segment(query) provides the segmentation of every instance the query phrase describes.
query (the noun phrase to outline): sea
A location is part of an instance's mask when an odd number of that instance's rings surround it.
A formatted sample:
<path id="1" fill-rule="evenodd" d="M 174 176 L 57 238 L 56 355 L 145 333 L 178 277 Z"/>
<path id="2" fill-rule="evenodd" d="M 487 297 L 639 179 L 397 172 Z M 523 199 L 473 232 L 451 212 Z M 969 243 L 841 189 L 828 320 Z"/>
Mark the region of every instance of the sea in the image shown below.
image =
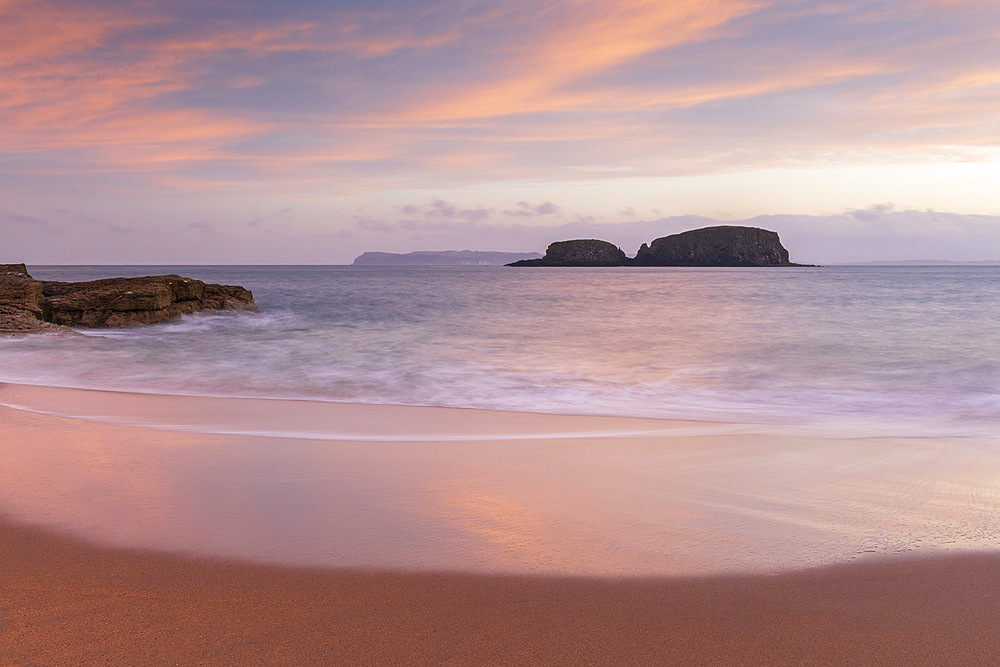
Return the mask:
<path id="1" fill-rule="evenodd" d="M 41 335 L 0 339 L 0 382 L 187 395 L 304 399 L 347 403 L 440 406 L 546 413 L 630 416 L 758 424 L 788 424 L 889 436 L 979 436 L 1000 434 L 1000 266 L 851 266 L 759 268 L 637 268 L 261 266 L 31 266 L 35 279 L 68 281 L 174 273 L 209 282 L 242 285 L 253 291 L 260 313 L 200 313 L 162 324 L 119 329 L 80 330 L 81 336 Z"/>

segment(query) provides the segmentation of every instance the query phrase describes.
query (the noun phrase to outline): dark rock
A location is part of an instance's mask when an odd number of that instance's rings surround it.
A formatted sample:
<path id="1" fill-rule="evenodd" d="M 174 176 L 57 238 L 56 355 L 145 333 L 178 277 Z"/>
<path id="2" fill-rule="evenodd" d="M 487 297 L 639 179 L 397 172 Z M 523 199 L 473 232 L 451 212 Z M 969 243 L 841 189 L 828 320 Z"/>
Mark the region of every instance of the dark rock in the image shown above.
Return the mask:
<path id="1" fill-rule="evenodd" d="M 0 272 L 0 333 L 27 333 L 63 329 L 59 325 L 70 327 L 121 327 L 162 322 L 178 316 L 204 310 L 258 310 L 250 291 L 242 287 L 209 284 L 175 275 L 132 278 L 115 278 L 84 282 L 35 281 L 24 271 L 18 272 Z M 0 265 L 19 267 L 24 265 Z"/>
<path id="2" fill-rule="evenodd" d="M 203 282 L 175 275 L 132 278 L 115 278 L 75 283 L 43 282 L 45 301 L 45 319 L 58 324 L 81 327 L 119 327 L 162 322 L 178 316 L 204 310 L 257 310 L 249 290 L 235 286 L 207 285 Z"/>
<path id="3" fill-rule="evenodd" d="M 508 265 L 510 266 L 622 266 L 629 260 L 621 249 L 609 242 L 593 239 L 579 239 L 551 243 L 548 247 L 545 255 L 542 259 L 522 260 Z"/>
<path id="4" fill-rule="evenodd" d="M 736 226 L 715 226 L 685 232 L 656 239 L 648 246 L 643 244 L 632 263 L 645 266 L 694 266 L 737 267 L 773 266 L 794 266 L 789 260 L 789 253 L 781 244 L 777 233 L 759 228 Z"/>
<path id="5" fill-rule="evenodd" d="M 28 275 L 27 269 L 25 264 L 21 263 L 22 264 L 0 264 L 0 274 L 10 273 L 17 274 Z"/>
<path id="6" fill-rule="evenodd" d="M 44 300 L 41 283 L 32 279 L 25 270 L 16 272 L 10 271 L 0 271 L 0 334 L 11 334 L 34 333 L 52 329 L 54 326 L 43 321 L 43 308 Z M 23 265 L 0 265 L 0 269 L 11 267 L 23 267 Z"/>
<path id="7" fill-rule="evenodd" d="M 6 309 L 22 311 L 38 319 L 42 319 L 44 297 L 41 283 L 36 281 L 26 274 L 0 273 L 0 306 Z"/>
<path id="8" fill-rule="evenodd" d="M 249 310 L 257 313 L 258 308 L 253 300 L 252 292 L 245 287 L 215 284 L 205 284 L 203 293 L 200 298 L 201 310 Z"/>
<path id="9" fill-rule="evenodd" d="M 75 334 L 74 330 L 68 327 L 58 325 L 35 318 L 25 313 L 17 311 L 8 311 L 0 305 L 0 336 L 12 336 L 41 333 Z"/>

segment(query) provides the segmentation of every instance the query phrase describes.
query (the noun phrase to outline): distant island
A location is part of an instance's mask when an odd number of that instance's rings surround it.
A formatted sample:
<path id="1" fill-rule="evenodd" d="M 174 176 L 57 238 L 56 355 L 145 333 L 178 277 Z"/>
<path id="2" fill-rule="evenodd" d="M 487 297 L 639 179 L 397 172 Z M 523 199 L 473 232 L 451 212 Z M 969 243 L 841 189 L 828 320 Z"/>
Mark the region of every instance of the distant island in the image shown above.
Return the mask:
<path id="1" fill-rule="evenodd" d="M 523 260 L 542 259 L 541 253 L 534 252 L 524 253 L 464 250 L 460 251 L 449 250 L 447 251 L 416 251 L 408 253 L 366 252 L 356 258 L 351 265 L 360 266 L 452 266 L 475 265 L 504 265 Z"/>
<path id="2" fill-rule="evenodd" d="M 723 225 L 697 229 L 655 239 L 650 244 L 643 243 L 633 258 L 629 258 L 622 250 L 610 242 L 594 239 L 583 239 L 555 242 L 549 245 L 546 254 L 539 259 L 530 259 L 513 262 L 508 266 L 599 267 L 630 266 L 747 267 L 782 266 L 805 266 L 790 262 L 788 252 L 782 245 L 776 232 L 753 227 Z"/>

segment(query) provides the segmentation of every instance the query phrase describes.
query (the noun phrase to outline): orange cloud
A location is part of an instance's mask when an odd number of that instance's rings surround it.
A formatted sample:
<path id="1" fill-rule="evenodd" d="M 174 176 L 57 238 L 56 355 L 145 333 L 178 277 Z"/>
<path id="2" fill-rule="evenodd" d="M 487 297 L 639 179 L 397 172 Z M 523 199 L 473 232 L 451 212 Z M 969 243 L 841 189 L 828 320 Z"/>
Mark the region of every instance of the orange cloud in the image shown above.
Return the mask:
<path id="1" fill-rule="evenodd" d="M 594 0 L 573 0 L 559 5 L 561 11 L 549 10 L 527 15 L 527 20 L 536 21 L 543 33 L 510 46 L 497 55 L 501 60 L 496 73 L 477 86 L 462 85 L 459 89 L 433 91 L 434 101 L 413 110 L 407 115 L 412 121 L 455 120 L 578 108 L 596 101 L 590 93 L 568 92 L 567 86 L 584 77 L 599 73 L 648 53 L 703 39 L 732 19 L 746 14 L 763 3 L 749 0 L 711 0 L 663 3 L 657 0 L 620 0 L 613 2 Z"/>
<path id="2" fill-rule="evenodd" d="M 141 25 L 144 21 L 100 10 L 69 7 L 47 8 L 41 3 L 28 0 L 9 0 L 0 4 L 0 69 L 20 65 L 30 66 L 37 61 L 48 61 L 82 52 L 104 43 L 108 36 L 121 29 Z"/>
<path id="3" fill-rule="evenodd" d="M 92 167 L 76 166 L 82 171 L 136 169 L 155 164 L 165 167 L 172 163 L 220 157 L 222 146 L 228 141 L 260 131 L 264 124 L 205 111 L 159 109 L 151 101 L 160 96 L 184 89 L 187 84 L 186 68 L 196 53 L 228 48 L 237 43 L 258 49 L 284 37 L 291 28 L 273 35 L 261 32 L 219 35 L 213 42 L 184 42 L 164 40 L 139 47 L 128 43 L 112 58 L 94 56 L 114 38 L 129 29 L 159 25 L 164 19 L 128 17 L 94 9 L 47 11 L 43 3 L 13 1 L 0 6 L 0 96 L 0 139 L 6 152 L 23 153 L 69 149 L 88 151 Z"/>
<path id="4" fill-rule="evenodd" d="M 73 150 L 76 162 L 62 167 L 67 171 L 153 171 L 216 159 L 249 162 L 256 160 L 266 170 L 282 169 L 283 155 L 304 163 L 383 158 L 396 152 L 374 137 L 363 138 L 377 145 L 362 148 L 360 137 L 346 142 L 354 145 L 332 151 L 321 149 L 277 155 L 232 154 L 226 147 L 239 140 L 264 135 L 290 123 L 261 120 L 252 107 L 241 111 L 191 108 L 162 108 L 162 97 L 191 89 L 197 69 L 218 67 L 210 60 L 217 54 L 238 51 L 243 59 L 269 53 L 309 51 L 321 53 L 340 51 L 362 58 L 389 54 L 401 48 L 430 48 L 457 38 L 448 26 L 427 34 L 403 21 L 364 30 L 351 14 L 335 13 L 314 21 L 275 22 L 263 28 L 254 24 L 241 25 L 237 18 L 195 33 L 172 30 L 170 18 L 159 14 L 126 15 L 83 6 L 67 9 L 29 0 L 0 0 L 0 142 L 5 152 L 25 154 Z M 228 89 L 247 89 L 270 82 L 267 77 L 243 73 L 225 77 Z M 327 119 L 315 115 L 303 121 L 317 134 L 317 145 L 323 145 Z M 127 31 L 145 28 L 164 29 L 139 38 L 127 35 Z M 388 15 L 360 15 L 370 24 L 385 20 Z"/>

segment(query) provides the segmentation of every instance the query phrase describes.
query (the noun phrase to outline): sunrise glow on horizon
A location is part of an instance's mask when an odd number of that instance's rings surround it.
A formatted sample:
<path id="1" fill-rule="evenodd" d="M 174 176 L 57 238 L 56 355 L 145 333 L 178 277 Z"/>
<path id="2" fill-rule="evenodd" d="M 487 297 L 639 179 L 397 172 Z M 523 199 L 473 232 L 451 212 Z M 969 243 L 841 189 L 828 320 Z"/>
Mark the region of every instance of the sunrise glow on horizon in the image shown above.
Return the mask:
<path id="1" fill-rule="evenodd" d="M 441 1 L 435 2 L 58 2 L 50 0 L 0 0 L 0 263 L 348 263 L 361 252 L 459 249 L 541 251 L 550 241 L 577 236 L 606 237 L 632 255 L 641 241 L 705 224 L 741 221 L 779 231 L 797 261 L 822 262 L 933 258 L 957 260 L 1000 259 L 1000 4 L 983 0 L 912 0 L 908 2 L 568 0 L 550 3 Z"/>

